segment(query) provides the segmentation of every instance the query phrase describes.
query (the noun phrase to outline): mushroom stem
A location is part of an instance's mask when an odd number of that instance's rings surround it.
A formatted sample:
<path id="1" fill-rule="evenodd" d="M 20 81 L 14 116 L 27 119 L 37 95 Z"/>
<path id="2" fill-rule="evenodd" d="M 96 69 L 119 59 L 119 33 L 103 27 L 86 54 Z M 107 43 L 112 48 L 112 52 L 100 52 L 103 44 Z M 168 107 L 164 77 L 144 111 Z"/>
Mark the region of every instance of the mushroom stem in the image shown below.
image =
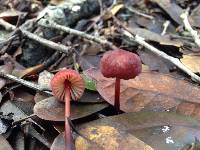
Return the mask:
<path id="1" fill-rule="evenodd" d="M 65 84 L 65 150 L 72 150 L 72 139 L 71 128 L 68 120 L 70 116 L 70 102 L 71 98 L 70 91 L 70 86 L 67 84 Z"/>
<path id="2" fill-rule="evenodd" d="M 118 114 L 120 113 L 120 78 L 116 78 L 115 87 L 115 99 L 114 106 Z"/>

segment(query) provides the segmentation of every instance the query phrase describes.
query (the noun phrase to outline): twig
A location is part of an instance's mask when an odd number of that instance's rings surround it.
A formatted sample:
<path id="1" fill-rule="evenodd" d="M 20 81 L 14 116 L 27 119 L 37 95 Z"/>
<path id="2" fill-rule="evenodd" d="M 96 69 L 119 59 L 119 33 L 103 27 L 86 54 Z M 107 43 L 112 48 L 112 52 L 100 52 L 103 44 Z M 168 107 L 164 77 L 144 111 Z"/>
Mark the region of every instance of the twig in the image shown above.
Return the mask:
<path id="1" fill-rule="evenodd" d="M 129 11 L 138 15 L 152 20 L 153 18 L 154 20 L 154 17 L 150 15 L 145 14 L 141 12 L 140 12 L 137 10 L 129 6 L 125 6 Z"/>
<path id="2" fill-rule="evenodd" d="M 1 77 L 14 81 L 23 85 L 30 88 L 38 91 L 43 92 L 49 95 L 52 95 L 52 93 L 41 87 L 39 85 L 32 82 L 27 81 L 25 80 L 12 75 L 3 73 L 4 72 L 0 72 L 0 77 Z"/>
<path id="3" fill-rule="evenodd" d="M 54 42 L 47 40 L 32 33 L 23 29 L 20 27 L 19 29 L 18 27 L 18 30 L 22 32 L 23 35 L 28 37 L 28 38 L 36 41 L 43 45 L 48 47 L 59 51 L 64 53 L 68 54 L 72 51 L 70 51 L 71 47 L 66 46 L 62 44 L 58 44 Z M 11 24 L 10 24 L 2 19 L 0 19 L 0 25 L 4 26 L 5 28 L 9 28 L 8 27 L 13 30 L 17 29 L 15 26 Z"/>
<path id="4" fill-rule="evenodd" d="M 115 17 L 113 15 L 113 17 L 117 24 L 121 26 L 121 27 L 125 29 L 124 34 L 128 37 L 133 41 L 138 43 L 139 44 L 143 46 L 155 54 L 171 62 L 172 63 L 181 70 L 191 77 L 192 80 L 196 82 L 200 83 L 200 77 L 194 73 L 189 69 L 182 64 L 179 59 L 175 58 L 171 56 L 170 56 L 154 47 L 146 42 L 144 38 L 140 37 L 139 35 L 135 35 L 131 30 L 122 23 Z"/>
<path id="5" fill-rule="evenodd" d="M 52 28 L 55 29 L 63 31 L 67 33 L 72 34 L 79 36 L 83 38 L 85 38 L 89 40 L 93 41 L 102 45 L 106 45 L 113 49 L 117 49 L 117 47 L 107 40 L 102 38 L 96 37 L 88 34 L 84 32 L 69 28 L 70 27 L 63 26 L 58 24 L 53 21 L 50 21 L 45 19 L 41 19 L 38 23 L 40 25 L 44 27 Z"/>
<path id="6" fill-rule="evenodd" d="M 28 119 L 36 116 L 35 114 L 31 114 L 31 115 L 25 117 L 13 122 L 12 125 L 13 126 L 22 122 Z"/>
<path id="7" fill-rule="evenodd" d="M 162 36 L 166 34 L 167 28 L 169 27 L 170 23 L 170 21 L 168 20 L 164 22 L 163 26 L 163 30 L 161 34 Z"/>
<path id="8" fill-rule="evenodd" d="M 188 17 L 188 13 L 189 13 L 187 9 L 183 14 L 182 13 L 180 17 L 182 18 L 186 31 L 187 29 L 188 31 L 191 35 L 193 38 L 195 42 L 198 46 L 199 48 L 200 46 L 200 38 L 197 31 L 193 30 L 189 22 Z"/>
<path id="9" fill-rule="evenodd" d="M 36 35 L 32 33 L 25 30 L 20 29 L 20 30 L 23 34 L 24 35 L 28 37 L 28 38 L 36 41 L 43 45 L 48 47 L 59 51 L 63 53 L 69 54 L 71 47 L 68 47 L 62 44 L 58 44 L 54 42 L 47 40 Z"/>

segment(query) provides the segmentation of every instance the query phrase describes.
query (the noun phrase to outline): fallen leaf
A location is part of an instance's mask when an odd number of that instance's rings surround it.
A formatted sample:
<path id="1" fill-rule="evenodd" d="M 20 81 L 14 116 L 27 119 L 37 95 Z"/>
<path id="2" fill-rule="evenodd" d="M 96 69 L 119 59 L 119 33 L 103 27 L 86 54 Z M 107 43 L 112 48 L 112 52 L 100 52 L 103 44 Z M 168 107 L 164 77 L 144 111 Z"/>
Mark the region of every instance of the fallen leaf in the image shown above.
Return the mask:
<path id="1" fill-rule="evenodd" d="M 96 125 L 87 127 L 82 129 L 80 132 L 84 133 L 84 137 L 85 136 L 90 140 L 100 146 L 102 150 L 122 150 L 120 149 L 127 150 L 154 150 L 151 147 L 132 135 L 125 131 L 121 130 L 118 129 L 112 126 L 102 125 L 101 125 L 96 124 Z M 89 144 L 88 140 L 84 139 L 85 138 L 78 136 L 80 137 L 76 138 L 75 145 L 77 150 L 90 150 L 91 148 L 91 141 Z"/>
<path id="2" fill-rule="evenodd" d="M 31 136 L 35 138 L 43 144 L 48 148 L 50 148 L 51 145 L 49 141 L 50 140 L 48 139 L 52 137 L 43 137 L 45 136 L 41 134 L 36 131 L 32 125 L 27 125 L 27 128 L 24 128 L 24 132 L 25 132 Z"/>
<path id="3" fill-rule="evenodd" d="M 128 138 L 130 138 L 130 142 L 132 147 L 139 145 L 144 146 L 148 144 L 150 146 L 156 150 L 170 150 L 168 149 L 178 150 L 182 149 L 185 145 L 189 143 L 194 143 L 195 139 L 200 140 L 200 135 L 199 128 L 200 130 L 199 122 L 192 118 L 180 115 L 174 113 L 164 112 L 141 112 L 137 113 L 126 113 L 119 115 L 108 117 L 101 119 L 96 120 L 88 123 L 86 123 L 80 126 L 80 133 L 94 142 L 102 146 L 108 146 L 111 150 L 111 144 L 113 149 L 118 149 L 113 147 L 117 144 L 122 143 Z M 114 140 L 117 138 L 111 135 L 118 135 L 125 137 L 119 140 Z M 135 145 L 132 145 L 134 141 L 133 135 L 140 140 L 135 139 Z M 128 144 L 120 149 L 123 149 L 131 145 Z M 143 149 L 141 148 L 131 148 L 134 149 Z M 82 146 L 85 147 L 84 143 Z M 142 140 L 143 142 L 139 141 Z"/>
<path id="4" fill-rule="evenodd" d="M 83 74 L 81 75 L 85 82 L 85 88 L 92 91 L 96 91 L 96 85 L 95 81 L 94 81 L 89 77 L 86 75 Z"/>
<path id="5" fill-rule="evenodd" d="M 37 92 L 34 97 L 35 104 L 36 103 L 40 101 L 50 97 L 50 96 L 44 93 L 38 92 Z"/>
<path id="6" fill-rule="evenodd" d="M 33 102 L 34 100 L 34 95 L 33 95 L 25 89 L 23 88 L 18 88 L 14 90 L 13 93 L 14 94 L 13 97 L 14 95 L 13 99 L 18 101 L 29 102 Z"/>
<path id="7" fill-rule="evenodd" d="M 182 24 L 182 20 L 181 20 L 180 16 L 184 11 L 181 7 L 174 2 L 173 2 L 170 0 L 151 0 L 149 1 L 155 2 L 168 14 L 171 18 L 172 19 L 178 24 L 180 25 Z"/>
<path id="8" fill-rule="evenodd" d="M 22 70 L 26 68 L 20 64 L 11 56 L 6 53 L 5 54 L 1 56 L 1 57 L 4 62 L 4 64 L 10 63 L 11 64 L 15 67 L 12 68 L 19 70 Z"/>
<path id="9" fill-rule="evenodd" d="M 32 114 L 32 110 L 33 104 L 31 103 L 26 103 L 18 101 L 12 101 L 8 100 L 8 101 L 3 102 L 0 108 L 0 112 L 3 112 L 4 116 L 5 115 L 13 114 L 13 118 L 11 118 L 15 121 L 17 121 L 23 118 L 27 117 L 27 116 Z"/>
<path id="10" fill-rule="evenodd" d="M 61 133 L 55 138 L 54 142 L 53 142 L 51 147 L 50 150 L 64 150 L 65 148 L 64 135 L 65 134 Z"/>
<path id="11" fill-rule="evenodd" d="M 122 4 L 116 4 L 118 5 L 114 5 L 109 12 L 104 15 L 103 18 L 105 20 L 111 19 L 110 18 L 118 13 L 120 9 L 121 9 L 125 6 Z"/>
<path id="12" fill-rule="evenodd" d="M 41 70 L 44 66 L 43 64 L 40 64 L 29 68 L 27 68 L 23 70 L 13 70 L 13 74 L 12 72 L 13 75 L 18 77 L 21 78 L 31 75 L 34 75 Z"/>
<path id="13" fill-rule="evenodd" d="M 12 119 L 13 119 L 14 122 L 20 121 L 18 120 L 22 119 L 26 118 L 34 112 L 32 112 L 33 108 L 33 103 L 28 103 L 17 101 L 12 101 L 8 100 L 3 103 L 0 108 L 0 112 L 3 112 L 4 115 L 13 115 Z M 43 135 L 38 133 L 33 127 L 33 126 L 30 125 L 28 133 L 29 134 L 33 137 L 34 137 L 42 143 L 48 147 L 50 147 L 50 145 L 47 139 Z M 36 125 L 42 129 L 40 125 L 32 119 L 30 117 L 28 120 Z"/>
<path id="14" fill-rule="evenodd" d="M 143 63 L 149 66 L 149 69 L 153 71 L 157 71 L 163 73 L 169 73 L 170 71 L 170 70 L 174 69 L 175 66 L 173 64 L 166 60 L 156 55 L 151 52 L 150 52 L 147 50 L 138 50 L 137 52 L 139 55 Z"/>
<path id="15" fill-rule="evenodd" d="M 12 140 L 13 141 L 15 142 L 11 144 L 13 145 L 12 146 L 17 150 L 25 150 L 25 137 L 23 132 L 21 131 L 17 131 L 17 134 L 15 130 L 15 134 Z"/>
<path id="16" fill-rule="evenodd" d="M 39 117 L 45 120 L 58 121 L 63 121 L 65 120 L 64 115 L 65 108 L 64 103 L 58 102 L 54 97 L 50 97 L 35 104 L 34 109 L 34 114 L 35 114 Z M 82 118 L 88 116 L 105 108 L 109 105 L 105 103 L 99 104 L 85 104 L 75 103 L 71 103 L 71 115 L 70 117 L 72 120 Z"/>
<path id="17" fill-rule="evenodd" d="M 0 143 L 1 147 L 0 145 L 0 150 L 13 150 L 13 149 L 7 140 L 1 135 L 0 136 Z"/>
<path id="18" fill-rule="evenodd" d="M 46 71 L 44 71 L 39 74 L 38 83 L 41 87 L 47 89 L 51 89 L 51 84 L 50 86 L 51 79 L 52 79 L 54 75 L 51 73 L 45 70 Z"/>
<path id="19" fill-rule="evenodd" d="M 143 28 L 130 28 L 132 32 L 136 35 L 138 35 L 144 38 L 145 40 L 157 42 L 161 44 L 162 45 L 174 46 L 179 47 L 183 46 L 183 43 L 181 41 L 177 40 L 172 40 L 167 36 L 162 36 L 156 33 Z"/>
<path id="20" fill-rule="evenodd" d="M 16 22 L 18 17 L 21 15 L 25 15 L 28 13 L 18 11 L 13 9 L 11 10 L 12 9 L 5 11 L 1 13 L 0 14 L 0 18 L 1 18 L 8 22 L 12 22 L 15 21 Z"/>
<path id="21" fill-rule="evenodd" d="M 61 150 L 65 149 L 64 136 L 64 135 L 65 134 L 61 133 L 55 138 L 54 142 L 53 142 L 50 150 Z M 102 148 L 97 146 L 98 145 L 91 142 L 90 143 L 90 144 L 87 143 L 89 145 L 87 145 L 87 149 L 83 149 L 86 150 L 94 150 L 92 149 L 98 150 L 102 150 Z M 83 146 L 84 145 L 79 145 L 82 144 L 86 144 L 86 143 L 84 143 L 78 142 L 80 143 L 76 145 L 76 150 L 82 150 Z M 85 145 L 84 148 L 86 147 Z"/>
<path id="22" fill-rule="evenodd" d="M 90 68 L 94 68 L 92 67 L 98 68 L 99 67 L 99 63 L 101 58 L 97 55 L 93 56 L 94 55 L 89 56 L 91 55 L 84 55 L 80 57 L 79 58 L 79 62 L 82 69 L 82 70 L 86 70 Z"/>
<path id="23" fill-rule="evenodd" d="M 191 103 L 187 102 L 182 102 L 184 103 L 179 104 L 176 109 L 176 112 L 182 114 L 189 116 L 191 116 L 199 120 L 200 120 L 200 105 L 198 104 Z"/>
<path id="24" fill-rule="evenodd" d="M 192 26 L 199 27 L 200 27 L 200 14 L 199 16 L 200 12 L 200 3 L 196 8 L 191 10 L 191 15 L 189 17 L 189 22 L 190 22 Z"/>
<path id="25" fill-rule="evenodd" d="M 143 72 L 138 76 L 134 79 L 126 80 L 121 80 L 121 89 L 120 98 L 121 110 L 126 112 L 149 111 L 164 111 L 173 108 L 177 106 L 182 102 L 190 102 L 200 104 L 200 90 L 197 86 L 193 85 L 186 81 L 172 77 L 172 76 L 154 72 Z M 101 74 L 99 70 L 92 69 L 85 71 L 85 75 L 86 74 L 95 80 L 96 80 L 96 84 L 97 90 L 104 99 L 108 102 L 113 105 L 114 103 L 114 92 L 115 80 L 111 78 L 106 78 Z"/>
<path id="26" fill-rule="evenodd" d="M 192 71 L 195 72 L 200 72 L 200 56 L 193 56 L 187 55 L 183 55 L 183 58 L 180 59 L 183 64 Z"/>
<path id="27" fill-rule="evenodd" d="M 86 40 L 84 44 L 83 42 L 83 48 L 81 49 L 83 49 L 80 55 L 82 55 L 80 57 L 84 56 L 86 54 L 88 56 L 96 56 L 99 52 L 103 51 L 103 49 L 101 45 L 97 43 L 93 42 L 87 42 Z"/>
<path id="28" fill-rule="evenodd" d="M 87 140 L 84 138 L 80 136 L 77 137 L 75 141 L 75 146 L 76 150 L 93 150 L 91 149 L 100 150 L 116 150 L 120 149 L 127 150 L 131 150 L 135 149 L 142 150 L 154 150 L 151 147 L 132 135 L 124 131 L 121 131 L 111 126 L 93 126 L 95 127 L 89 126 L 91 127 L 85 128 L 81 131 L 84 132 L 84 136 L 87 136 Z M 64 144 L 64 135 L 65 134 L 61 133 L 55 139 L 51 147 L 51 150 L 59 150 L 64 149 L 65 145 Z"/>

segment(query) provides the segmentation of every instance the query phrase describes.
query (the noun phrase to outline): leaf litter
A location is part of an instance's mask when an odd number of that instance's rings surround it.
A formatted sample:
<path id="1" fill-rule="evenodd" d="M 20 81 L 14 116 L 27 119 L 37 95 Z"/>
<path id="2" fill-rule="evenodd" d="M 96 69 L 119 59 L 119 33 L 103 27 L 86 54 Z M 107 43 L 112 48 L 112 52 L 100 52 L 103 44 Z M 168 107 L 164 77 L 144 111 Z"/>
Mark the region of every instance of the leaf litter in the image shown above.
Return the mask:
<path id="1" fill-rule="evenodd" d="M 194 104 L 199 105 L 200 101 L 199 96 L 200 91 L 199 87 L 195 86 L 188 82 L 184 80 L 178 79 L 171 76 L 159 73 L 153 72 L 155 73 L 149 72 L 143 72 L 138 76 L 134 79 L 126 80 L 121 80 L 121 109 L 126 112 L 150 111 L 164 111 L 175 108 L 179 105 L 184 102 L 189 102 Z M 110 79 L 103 77 L 99 70 L 91 69 L 84 72 L 95 80 L 96 80 L 96 84 L 98 92 L 100 93 L 105 100 L 113 105 L 114 101 L 114 79 Z"/>
<path id="2" fill-rule="evenodd" d="M 167 61 L 158 56 L 153 55 L 136 43 L 131 42 L 123 36 L 123 29 L 114 22 L 113 15 L 130 28 L 133 33 L 141 36 L 149 43 L 171 56 L 178 58 L 183 64 L 194 72 L 199 72 L 198 59 L 199 48 L 195 44 L 189 32 L 184 29 L 180 16 L 186 8 L 190 7 L 189 21 L 194 29 L 198 31 L 199 23 L 199 5 L 197 0 L 189 1 L 152 0 L 132 1 L 130 0 L 121 2 L 117 1 L 102 1 L 94 0 L 91 5 L 89 0 L 79 2 L 73 7 L 70 2 L 56 0 L 46 1 L 23 1 L 19 0 L 12 2 L 6 0 L 1 3 L 0 10 L 0 18 L 18 27 L 25 22 L 30 21 L 43 13 L 43 9 L 47 8 L 49 17 L 61 25 L 69 26 L 73 28 L 95 36 L 107 39 L 118 47 L 139 54 L 143 63 L 143 73 L 133 80 L 122 80 L 121 85 L 121 108 L 124 112 L 120 115 L 110 116 L 114 114 L 113 106 L 114 98 L 114 80 L 105 78 L 100 74 L 98 70 L 86 70 L 93 68 L 98 68 L 100 59 L 104 51 L 110 50 L 108 47 L 71 35 L 56 33 L 50 29 L 39 27 L 37 23 L 31 23 L 25 26 L 26 30 L 45 38 L 68 46 L 77 52 L 74 54 L 59 54 L 57 58 L 52 59 L 53 50 L 43 46 L 33 40 L 29 40 L 25 37 L 15 31 L 11 32 L 11 28 L 1 26 L 0 30 L 1 40 L 0 46 L 1 50 L 0 67 L 1 71 L 7 74 L 11 74 L 24 79 L 36 83 L 45 90 L 51 91 L 50 81 L 55 72 L 63 68 L 73 68 L 83 73 L 86 89 L 83 97 L 78 101 L 72 103 L 72 122 L 88 140 L 73 132 L 75 139 L 75 145 L 76 149 L 133 149 L 164 149 L 182 149 L 187 150 L 198 149 L 199 131 L 200 108 L 199 91 L 199 84 L 190 83 L 189 78 L 174 66 Z M 0 111 L 0 131 L 1 135 L 0 140 L 3 149 L 64 149 L 63 129 L 64 113 L 64 104 L 58 102 L 48 94 L 25 87 L 7 79 L 1 78 L 0 83 L 1 94 L 0 98 L 1 102 Z M 165 21 L 169 21 L 168 26 L 164 26 Z M 164 111 L 171 111 L 167 113 L 161 113 Z M 15 38 L 9 41 L 9 37 Z M 89 8 L 86 6 L 89 1 Z M 194 116 L 197 120 L 192 119 Z M 55 126 L 60 123 L 60 126 Z M 100 10 L 99 12 L 93 10 Z M 177 115 L 181 114 L 185 116 Z"/>

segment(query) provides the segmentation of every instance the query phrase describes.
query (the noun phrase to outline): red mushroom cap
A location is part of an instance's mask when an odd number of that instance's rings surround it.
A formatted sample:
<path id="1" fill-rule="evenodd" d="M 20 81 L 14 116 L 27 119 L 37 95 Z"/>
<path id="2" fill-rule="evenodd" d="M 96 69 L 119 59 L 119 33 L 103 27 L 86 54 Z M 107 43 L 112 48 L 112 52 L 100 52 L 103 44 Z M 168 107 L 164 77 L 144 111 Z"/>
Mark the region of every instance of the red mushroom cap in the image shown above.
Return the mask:
<path id="1" fill-rule="evenodd" d="M 118 49 L 119 50 L 114 50 L 106 52 L 103 56 L 100 63 L 100 68 L 103 75 L 108 78 L 113 77 L 114 77 L 127 80 L 133 78 L 134 78 L 141 72 L 142 66 L 141 61 L 138 55 L 135 54 L 124 50 Z"/>
<path id="2" fill-rule="evenodd" d="M 77 100 L 78 99 L 82 96 L 83 93 L 85 88 L 83 79 L 82 78 L 78 72 L 74 70 L 70 69 L 64 69 L 55 74 L 51 81 L 51 85 L 52 91 L 54 95 L 58 100 L 63 101 L 65 100 L 65 84 L 69 84 L 68 85 L 70 88 L 70 93 L 73 100 Z"/>

